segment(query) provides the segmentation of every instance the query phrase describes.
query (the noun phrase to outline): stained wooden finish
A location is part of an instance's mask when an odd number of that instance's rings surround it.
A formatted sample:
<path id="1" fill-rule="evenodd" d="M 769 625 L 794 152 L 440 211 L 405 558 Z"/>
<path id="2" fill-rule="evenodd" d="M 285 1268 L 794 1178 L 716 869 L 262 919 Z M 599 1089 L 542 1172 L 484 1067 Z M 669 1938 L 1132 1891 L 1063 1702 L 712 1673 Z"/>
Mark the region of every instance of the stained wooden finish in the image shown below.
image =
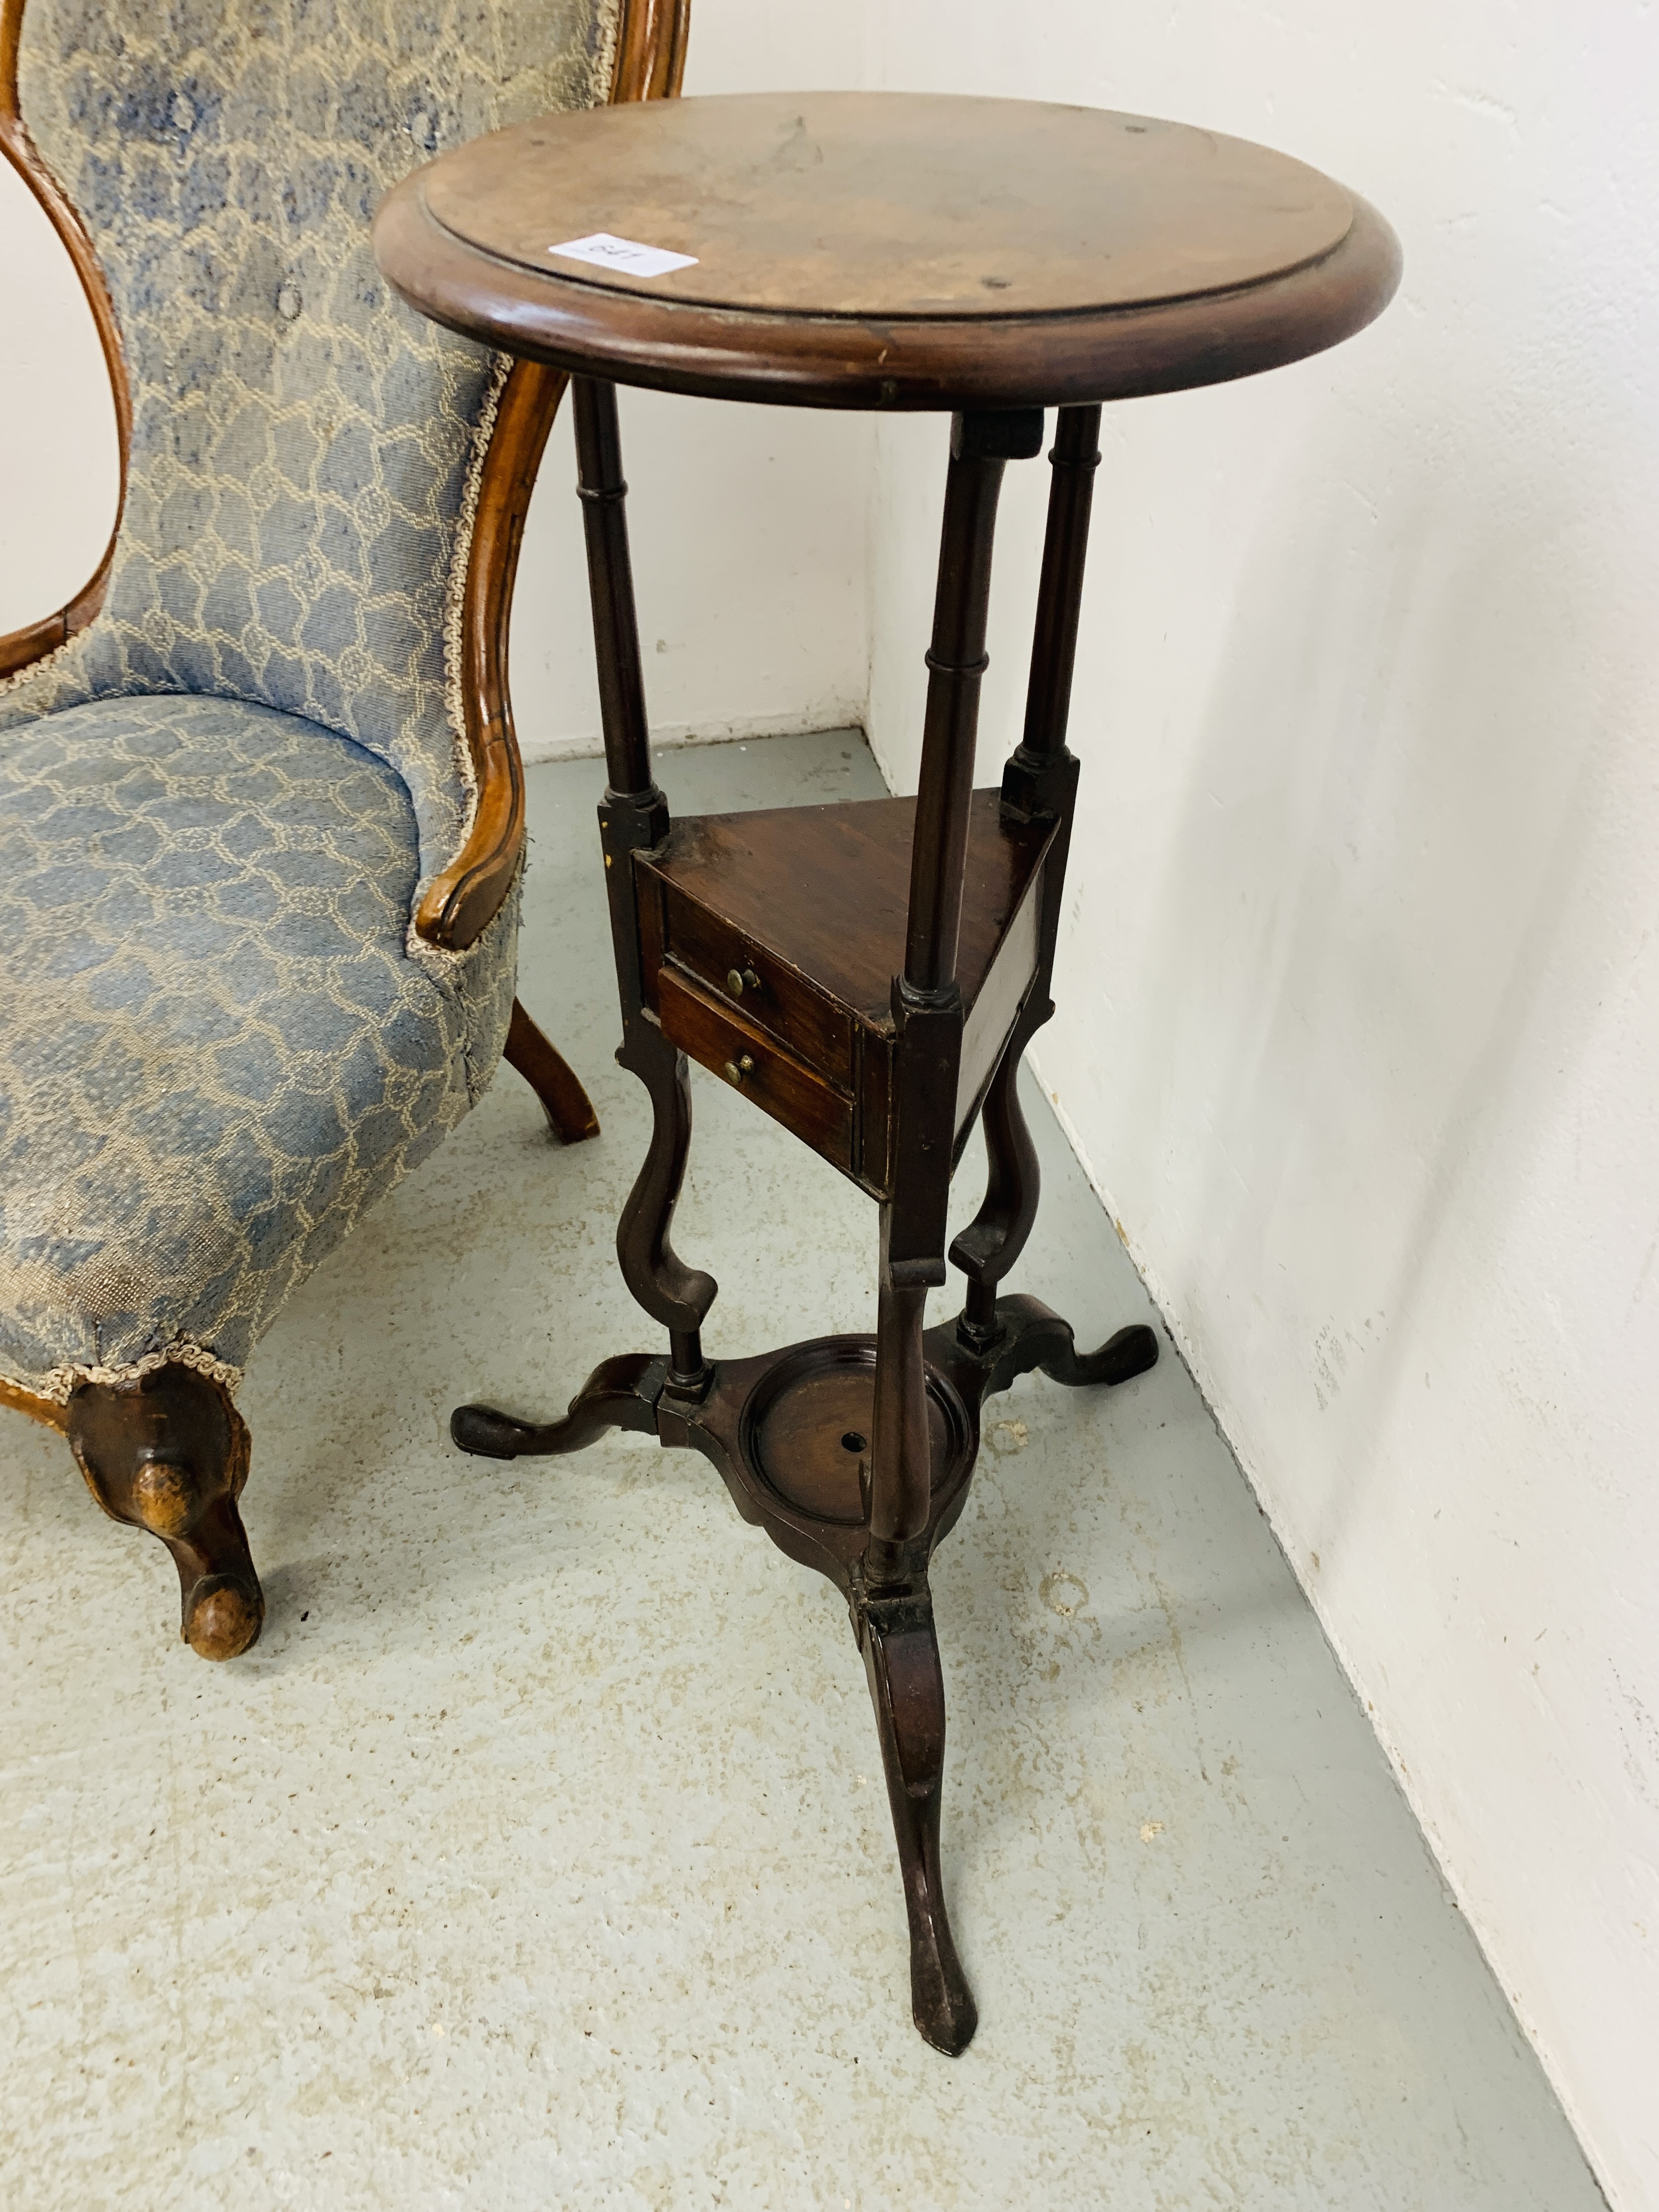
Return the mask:
<path id="1" fill-rule="evenodd" d="M 574 1454 L 613 1428 L 656 1434 L 664 1445 L 699 1449 L 719 1467 L 741 1515 L 792 1558 L 829 1578 L 852 1601 L 868 1545 L 869 1509 L 860 1464 L 866 1458 L 875 1417 L 876 1339 L 857 1334 L 819 1338 L 744 1359 L 720 1361 L 706 1395 L 693 1407 L 666 1394 L 667 1360 L 635 1352 L 609 1358 L 593 1370 L 559 1419 L 538 1425 L 476 1403 L 454 1410 L 451 1437 L 468 1453 L 504 1459 Z M 1156 1364 L 1157 1337 L 1143 1324 L 1121 1329 L 1093 1353 L 1078 1355 L 1072 1326 L 1034 1297 L 1017 1295 L 998 1301 L 995 1339 L 983 1350 L 968 1347 L 952 1322 L 927 1331 L 923 1342 L 928 1454 L 928 1548 L 949 1535 L 965 1504 L 978 1447 L 982 1405 L 1022 1375 L 1038 1370 L 1072 1387 L 1121 1383 Z"/>
<path id="2" fill-rule="evenodd" d="M 587 1381 L 562 1419 L 540 1425 L 480 1406 L 460 1407 L 452 1417 L 452 1437 L 463 1450 L 503 1459 L 574 1453 L 614 1427 L 655 1434 L 664 1445 L 698 1449 L 719 1471 L 739 1512 L 791 1558 L 830 1578 L 846 1597 L 870 1686 L 889 1791 L 910 1930 L 913 2013 L 920 2033 L 951 2056 L 965 2048 L 977 2025 L 976 2008 L 956 1952 L 945 1905 L 939 1853 L 945 1706 L 926 1559 L 954 1525 L 967 1500 L 984 1401 L 1034 1369 L 1073 1385 L 1124 1382 L 1156 1363 L 1157 1339 L 1144 1325 L 1123 1329 L 1095 1353 L 1079 1358 L 1070 1325 L 1032 1297 L 1001 1300 L 989 1346 L 975 1351 L 950 1323 L 917 1339 L 921 1529 L 909 1547 L 913 1571 L 878 1589 L 866 1575 L 872 1540 L 867 1466 L 878 1412 L 877 1340 L 867 1336 L 822 1338 L 750 1359 L 720 1362 L 701 1401 L 690 1403 L 667 1390 L 667 1362 L 636 1353 L 605 1361 Z"/>
<path id="3" fill-rule="evenodd" d="M 983 1346 L 995 1328 L 997 1286 L 1018 1259 L 1035 1221 L 1040 1193 L 1039 1162 L 1018 1103 L 1017 1075 L 1026 1046 L 1053 1011 L 1049 992 L 1079 766 L 1066 744 L 1095 473 L 1100 463 L 1098 406 L 1060 410 L 1050 461 L 1052 475 L 1023 738 L 1005 770 L 1001 803 L 1006 818 L 1053 822 L 1053 845 L 1037 914 L 1038 937 L 1032 986 L 1012 1020 L 984 1100 L 982 1122 L 988 1156 L 988 1186 L 979 1212 L 952 1243 L 949 1257 L 969 1279 L 961 1328 L 966 1342 Z"/>
<path id="4" fill-rule="evenodd" d="M 390 195 L 376 222 L 376 252 L 389 279 L 423 313 L 519 354 L 618 380 L 703 394 L 853 407 L 994 410 L 1172 389 L 1250 374 L 1338 343 L 1379 313 L 1398 282 L 1399 250 L 1386 224 L 1357 197 L 1302 164 L 1248 143 L 1149 118 L 1048 104 L 896 94 L 811 93 L 703 97 L 648 116 L 622 112 L 539 118 L 444 155 Z M 550 247 L 597 230 L 690 255 L 696 265 L 645 280 L 551 256 Z"/>
<path id="5" fill-rule="evenodd" d="M 119 477 L 117 513 L 109 539 L 92 575 L 74 599 L 53 614 L 0 638 L 0 678 L 32 665 L 89 625 L 103 605 L 124 514 L 131 429 L 131 387 L 113 305 L 94 246 L 82 219 L 41 158 L 21 116 L 18 94 L 18 54 L 26 0 L 0 0 L 0 152 L 11 162 L 66 249 L 93 316 L 110 379 L 118 428 Z"/>
<path id="6" fill-rule="evenodd" d="M 932 641 L 926 657 L 929 672 L 915 827 L 912 841 L 903 979 L 907 996 L 937 995 L 955 990 L 968 829 L 981 682 L 988 662 L 985 648 L 995 520 L 1004 467 L 1009 459 L 1031 458 L 1042 447 L 1042 417 L 1040 409 L 995 416 L 957 416 L 952 424 Z"/>
<path id="7" fill-rule="evenodd" d="M 854 1101 L 849 1091 L 837 1091 L 737 1007 L 721 1004 L 673 966 L 665 966 L 657 977 L 659 1018 L 664 1036 L 691 1058 L 717 1073 L 844 1172 L 853 1172 Z"/>
<path id="8" fill-rule="evenodd" d="M 610 98 L 613 105 L 678 97 L 686 63 L 690 29 L 690 0 L 626 0 L 618 32 Z"/>
<path id="9" fill-rule="evenodd" d="M 181 1595 L 181 1635 L 201 1656 L 216 1661 L 239 1656 L 258 1639 L 265 1607 L 237 1506 L 250 1467 L 250 1434 L 222 1384 L 189 1367 L 167 1364 L 131 1382 L 117 1384 L 83 1383 L 71 1395 L 65 1420 L 70 1443 L 94 1497 L 112 1518 L 146 1529 L 165 1543 L 178 1569 Z"/>
<path id="10" fill-rule="evenodd" d="M 676 899 L 699 915 L 699 928 L 728 928 L 731 941 L 777 963 L 778 983 L 744 994 L 762 1021 L 785 979 L 806 978 L 852 1019 L 891 1030 L 891 981 L 903 966 L 915 799 L 900 798 L 678 818 L 658 850 L 641 855 L 637 866 L 665 888 L 672 916 Z M 1049 842 L 1051 824 L 1006 819 L 995 790 L 971 793 L 957 979 L 968 1005 L 975 1000 Z M 668 948 L 695 969 L 699 961 L 672 928 Z M 828 1017 L 801 1016 L 812 1027 Z"/>
<path id="11" fill-rule="evenodd" d="M 915 2025 L 943 2052 L 963 2050 L 977 2019 L 946 1916 L 939 1850 L 946 1708 L 929 1581 L 931 1555 L 966 1501 L 984 1400 L 1035 1368 L 1070 1386 L 1121 1383 L 1156 1362 L 1157 1338 L 1137 1325 L 1080 1357 L 1070 1324 L 1030 1298 L 998 1296 L 1036 1215 L 1038 1165 L 1016 1088 L 1023 1049 L 1047 1018 L 1079 770 L 1066 742 L 1102 398 L 1242 374 L 1329 344 L 1375 314 L 1395 285 L 1398 252 L 1381 219 L 1322 178 L 1238 143 L 1082 111 L 817 95 L 686 106 L 675 118 L 606 118 L 575 131 L 546 121 L 444 159 L 388 200 L 376 234 L 383 268 L 410 299 L 440 320 L 579 371 L 578 446 L 611 786 L 600 814 L 623 1029 L 621 1058 L 653 1091 L 654 1138 L 618 1237 L 623 1273 L 642 1306 L 670 1326 L 670 1355 L 607 1360 L 556 1422 L 540 1424 L 477 1405 L 458 1408 L 451 1431 L 462 1449 L 504 1457 L 576 1450 L 613 1425 L 704 1452 L 746 1519 L 843 1590 L 866 1668 L 907 1901 Z M 629 567 L 613 379 L 722 395 L 894 407 L 955 404 L 917 799 L 672 822 L 653 778 Z M 734 1362 L 706 1360 L 699 1333 L 714 1291 L 665 1243 L 689 1146 L 688 1051 L 864 1185 L 879 1202 L 877 1329 Z M 1039 450 L 1043 402 L 1060 403 L 1024 731 L 996 794 L 970 791 L 995 510 L 1003 469 Z M 596 228 L 697 254 L 697 269 L 646 285 L 544 270 L 547 245 Z M 927 1292 L 944 1282 L 950 1177 L 975 1111 L 981 1111 L 990 1169 L 984 1203 L 950 1249 L 969 1287 L 956 1322 L 926 1329 Z"/>
<path id="12" fill-rule="evenodd" d="M 1080 1362 L 1067 1324 L 1030 1301 L 998 1300 L 995 1288 L 1022 1249 L 1036 1209 L 1036 1160 L 1014 1088 L 1023 1045 L 1052 1011 L 1048 988 L 1077 772 L 1064 740 L 1098 410 L 1062 416 L 1056 447 L 1027 732 L 998 793 L 969 791 L 996 489 L 1006 459 L 1030 453 L 1036 424 L 1019 415 L 954 423 L 921 780 L 917 799 L 696 819 L 675 826 L 652 778 L 614 388 L 584 378 L 578 383 L 577 438 L 610 782 L 600 817 L 623 1029 L 620 1060 L 646 1082 L 654 1105 L 653 1144 L 618 1226 L 618 1259 L 638 1303 L 670 1330 L 667 1360 L 636 1354 L 605 1363 L 561 1420 L 540 1425 L 480 1405 L 457 1409 L 451 1432 L 462 1449 L 503 1457 L 575 1450 L 615 1425 L 705 1451 L 746 1517 L 846 1591 L 872 1697 L 910 1924 L 913 2012 L 922 2035 L 947 2053 L 964 2049 L 978 2017 L 945 1917 L 939 1856 L 945 1702 L 927 1576 L 932 1550 L 959 1513 L 975 1462 L 980 1400 L 1036 1364 L 1073 1383 L 1122 1381 L 1157 1358 L 1151 1331 L 1132 1328 Z M 691 1135 L 686 1053 L 708 1066 L 880 1199 L 877 1331 L 736 1363 L 708 1361 L 700 1336 L 716 1286 L 678 1259 L 667 1240 Z M 981 1093 L 992 1171 L 985 1204 L 952 1250 L 969 1276 L 969 1305 L 953 1328 L 926 1334 L 927 1291 L 945 1279 L 945 1211 L 956 1152 Z"/>
<path id="13" fill-rule="evenodd" d="M 890 1196 L 893 1173 L 892 1073 L 898 1028 L 892 1003 L 893 977 L 903 968 L 917 802 L 906 799 L 680 819 L 657 848 L 635 854 L 642 1000 L 672 1042 L 749 1097 L 873 1195 Z M 1035 972 L 1040 937 L 1040 878 L 1054 823 L 1014 820 L 993 790 L 967 794 L 959 975 L 963 1029 L 961 1066 L 948 1094 L 958 1102 L 955 1134 L 969 1121 Z"/>
<path id="14" fill-rule="evenodd" d="M 562 1144 L 574 1144 L 599 1135 L 600 1124 L 586 1093 L 569 1066 L 515 998 L 513 1005 L 503 1056 L 538 1095 L 554 1136 Z"/>
<path id="15" fill-rule="evenodd" d="M 641 856 L 635 864 L 641 907 L 641 929 L 650 934 L 655 957 L 647 966 L 647 989 L 656 1004 L 654 969 L 665 956 L 711 994 L 725 997 L 835 1085 L 849 1092 L 856 1085 L 857 1016 L 800 963 L 812 957 L 803 947 L 793 963 L 766 943 L 763 919 L 759 927 L 738 927 L 721 912 L 718 888 L 704 878 L 700 898 L 688 896 L 674 876 L 674 854 L 683 831 L 704 825 L 683 820 L 672 829 L 662 855 Z M 787 811 L 765 822 L 741 817 L 723 817 L 727 825 L 751 822 L 754 838 L 763 846 L 774 823 L 787 836 L 799 818 Z"/>
<path id="16" fill-rule="evenodd" d="M 502 389 L 483 471 L 462 601 L 460 697 L 477 794 L 462 847 L 428 887 L 415 915 L 416 933 L 427 941 L 451 951 L 474 944 L 499 911 L 523 857 L 526 793 L 507 683 L 510 618 L 523 531 L 547 437 L 568 380 L 562 374 L 533 362 L 515 362 Z"/>
<path id="17" fill-rule="evenodd" d="M 596 641 L 600 647 L 600 708 L 609 780 L 599 817 L 623 1035 L 617 1060 L 644 1083 L 652 1099 L 653 1119 L 651 1147 L 619 1219 L 617 1249 L 623 1278 L 641 1308 L 670 1330 L 669 1390 L 695 1398 L 706 1386 L 708 1372 L 701 1346 L 701 1326 L 718 1291 L 715 1279 L 680 1261 L 669 1239 L 689 1152 L 691 1108 L 687 1060 L 645 1009 L 643 963 L 632 865 L 635 854 L 659 845 L 668 829 L 667 802 L 651 778 L 628 545 L 625 501 L 614 389 L 583 380 L 578 384 L 574 427 Z"/>
<path id="18" fill-rule="evenodd" d="M 542 271 L 552 245 L 602 229 L 620 234 L 694 258 L 694 265 L 649 278 L 604 268 L 576 281 L 720 308 L 872 319 L 972 317 L 994 320 L 1226 291 L 1281 274 L 1332 251 L 1352 227 L 1352 200 L 1339 184 L 1282 154 L 1206 131 L 1083 106 L 924 93 L 829 91 L 711 95 L 684 102 L 668 124 L 622 112 L 538 118 L 480 140 L 428 169 L 422 201 L 434 220 L 467 244 Z"/>
<path id="19" fill-rule="evenodd" d="M 582 507 L 609 787 L 617 795 L 648 798 L 653 789 L 649 761 L 648 730 L 625 510 L 627 487 L 622 471 L 619 426 L 614 387 L 580 378 L 575 387 L 575 434 L 580 459 L 578 493 Z"/>
<path id="20" fill-rule="evenodd" d="M 893 1821 L 909 1928 L 913 2018 L 926 2040 L 949 2057 L 961 2054 L 979 2024 L 976 2004 L 958 1957 L 945 1909 L 940 1852 L 941 1808 L 946 1725 L 944 1681 L 930 1590 L 924 1585 L 917 1589 L 871 1593 L 854 1609 L 854 1625 L 865 1661 Z"/>
<path id="21" fill-rule="evenodd" d="M 1055 811 L 1042 793 L 1041 777 L 1064 750 L 1070 708 L 1095 476 L 1100 464 L 1100 407 L 1074 406 L 1059 410 L 1051 457 L 1051 485 L 1023 733 L 1013 763 L 1014 783 L 1005 781 L 1004 799 L 1021 814 Z"/>
<path id="22" fill-rule="evenodd" d="M 22 1389 L 0 1378 L 0 1407 L 21 1413 L 44 1425 L 62 1430 L 66 1425 L 67 1410 L 64 1405 Z"/>

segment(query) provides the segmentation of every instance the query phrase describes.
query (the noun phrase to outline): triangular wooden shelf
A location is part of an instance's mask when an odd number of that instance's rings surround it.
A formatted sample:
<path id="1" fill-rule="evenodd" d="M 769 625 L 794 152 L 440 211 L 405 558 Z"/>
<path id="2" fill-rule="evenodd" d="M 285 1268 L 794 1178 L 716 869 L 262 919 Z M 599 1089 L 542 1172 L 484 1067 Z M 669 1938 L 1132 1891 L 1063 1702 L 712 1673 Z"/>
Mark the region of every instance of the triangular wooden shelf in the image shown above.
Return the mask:
<path id="1" fill-rule="evenodd" d="M 678 819 L 650 865 L 665 882 L 788 965 L 858 1018 L 873 1025 L 889 1025 L 891 982 L 903 964 L 915 799 L 894 798 Z M 965 1006 L 971 1009 L 1048 841 L 1053 824 L 1004 823 L 997 789 L 972 793 L 957 973 Z"/>
<path id="2" fill-rule="evenodd" d="M 682 818 L 655 853 L 636 854 L 647 1003 L 682 1049 L 740 1085 L 757 1103 L 873 1192 L 886 1188 L 892 981 L 903 967 L 915 800 L 906 798 Z M 972 793 L 957 971 L 965 1017 L 957 1126 L 971 1113 L 1036 964 L 1036 882 L 1055 824 L 1004 819 L 998 790 Z"/>

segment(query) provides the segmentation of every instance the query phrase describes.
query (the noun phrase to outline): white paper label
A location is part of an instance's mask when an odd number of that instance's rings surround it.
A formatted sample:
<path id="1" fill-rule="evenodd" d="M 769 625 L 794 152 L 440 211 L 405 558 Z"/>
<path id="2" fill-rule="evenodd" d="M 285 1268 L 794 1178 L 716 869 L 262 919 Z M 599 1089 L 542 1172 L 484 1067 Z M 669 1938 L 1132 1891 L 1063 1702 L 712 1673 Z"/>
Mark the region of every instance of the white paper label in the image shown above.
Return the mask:
<path id="1" fill-rule="evenodd" d="M 606 233 L 599 233 L 548 248 L 549 253 L 641 277 L 653 277 L 696 264 L 696 258 L 623 239 Z"/>

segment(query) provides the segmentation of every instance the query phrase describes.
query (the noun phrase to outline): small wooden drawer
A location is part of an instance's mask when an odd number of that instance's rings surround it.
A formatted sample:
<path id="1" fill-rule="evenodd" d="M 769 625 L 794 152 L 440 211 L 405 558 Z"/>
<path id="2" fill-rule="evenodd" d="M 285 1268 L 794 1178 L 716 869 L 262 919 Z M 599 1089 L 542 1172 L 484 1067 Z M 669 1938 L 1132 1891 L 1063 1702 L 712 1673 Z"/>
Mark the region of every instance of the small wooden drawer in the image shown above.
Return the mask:
<path id="1" fill-rule="evenodd" d="M 774 1037 L 835 1088 L 849 1092 L 854 1086 L 853 1025 L 849 1013 L 805 978 L 751 938 L 690 898 L 671 882 L 663 884 L 664 952 L 702 983 L 716 1003 L 724 1003 Z"/>
<path id="2" fill-rule="evenodd" d="M 831 1087 L 757 1024 L 714 998 L 697 978 L 666 961 L 656 974 L 658 1004 L 663 1033 L 679 1049 L 736 1086 L 762 1109 L 845 1173 L 853 1171 L 854 1110 L 851 1099 Z"/>

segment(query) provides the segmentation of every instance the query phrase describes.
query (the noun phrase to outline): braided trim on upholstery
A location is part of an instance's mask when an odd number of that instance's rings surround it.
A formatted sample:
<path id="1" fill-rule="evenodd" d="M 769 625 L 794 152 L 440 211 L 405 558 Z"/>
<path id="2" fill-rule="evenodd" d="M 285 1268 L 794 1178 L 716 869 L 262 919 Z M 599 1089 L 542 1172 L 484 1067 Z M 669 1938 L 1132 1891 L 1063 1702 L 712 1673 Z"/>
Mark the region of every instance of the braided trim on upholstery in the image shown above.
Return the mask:
<path id="1" fill-rule="evenodd" d="M 0 1376 L 11 1389 L 54 1405 L 66 1405 L 74 1389 L 82 1383 L 117 1384 L 130 1382 L 168 1364 L 181 1364 L 218 1382 L 232 1397 L 242 1382 L 244 1370 L 218 1358 L 198 1346 L 177 1339 L 170 1346 L 146 1354 L 137 1361 L 112 1365 L 65 1365 L 50 1370 L 45 1376 L 27 1383 L 10 1377 Z"/>

